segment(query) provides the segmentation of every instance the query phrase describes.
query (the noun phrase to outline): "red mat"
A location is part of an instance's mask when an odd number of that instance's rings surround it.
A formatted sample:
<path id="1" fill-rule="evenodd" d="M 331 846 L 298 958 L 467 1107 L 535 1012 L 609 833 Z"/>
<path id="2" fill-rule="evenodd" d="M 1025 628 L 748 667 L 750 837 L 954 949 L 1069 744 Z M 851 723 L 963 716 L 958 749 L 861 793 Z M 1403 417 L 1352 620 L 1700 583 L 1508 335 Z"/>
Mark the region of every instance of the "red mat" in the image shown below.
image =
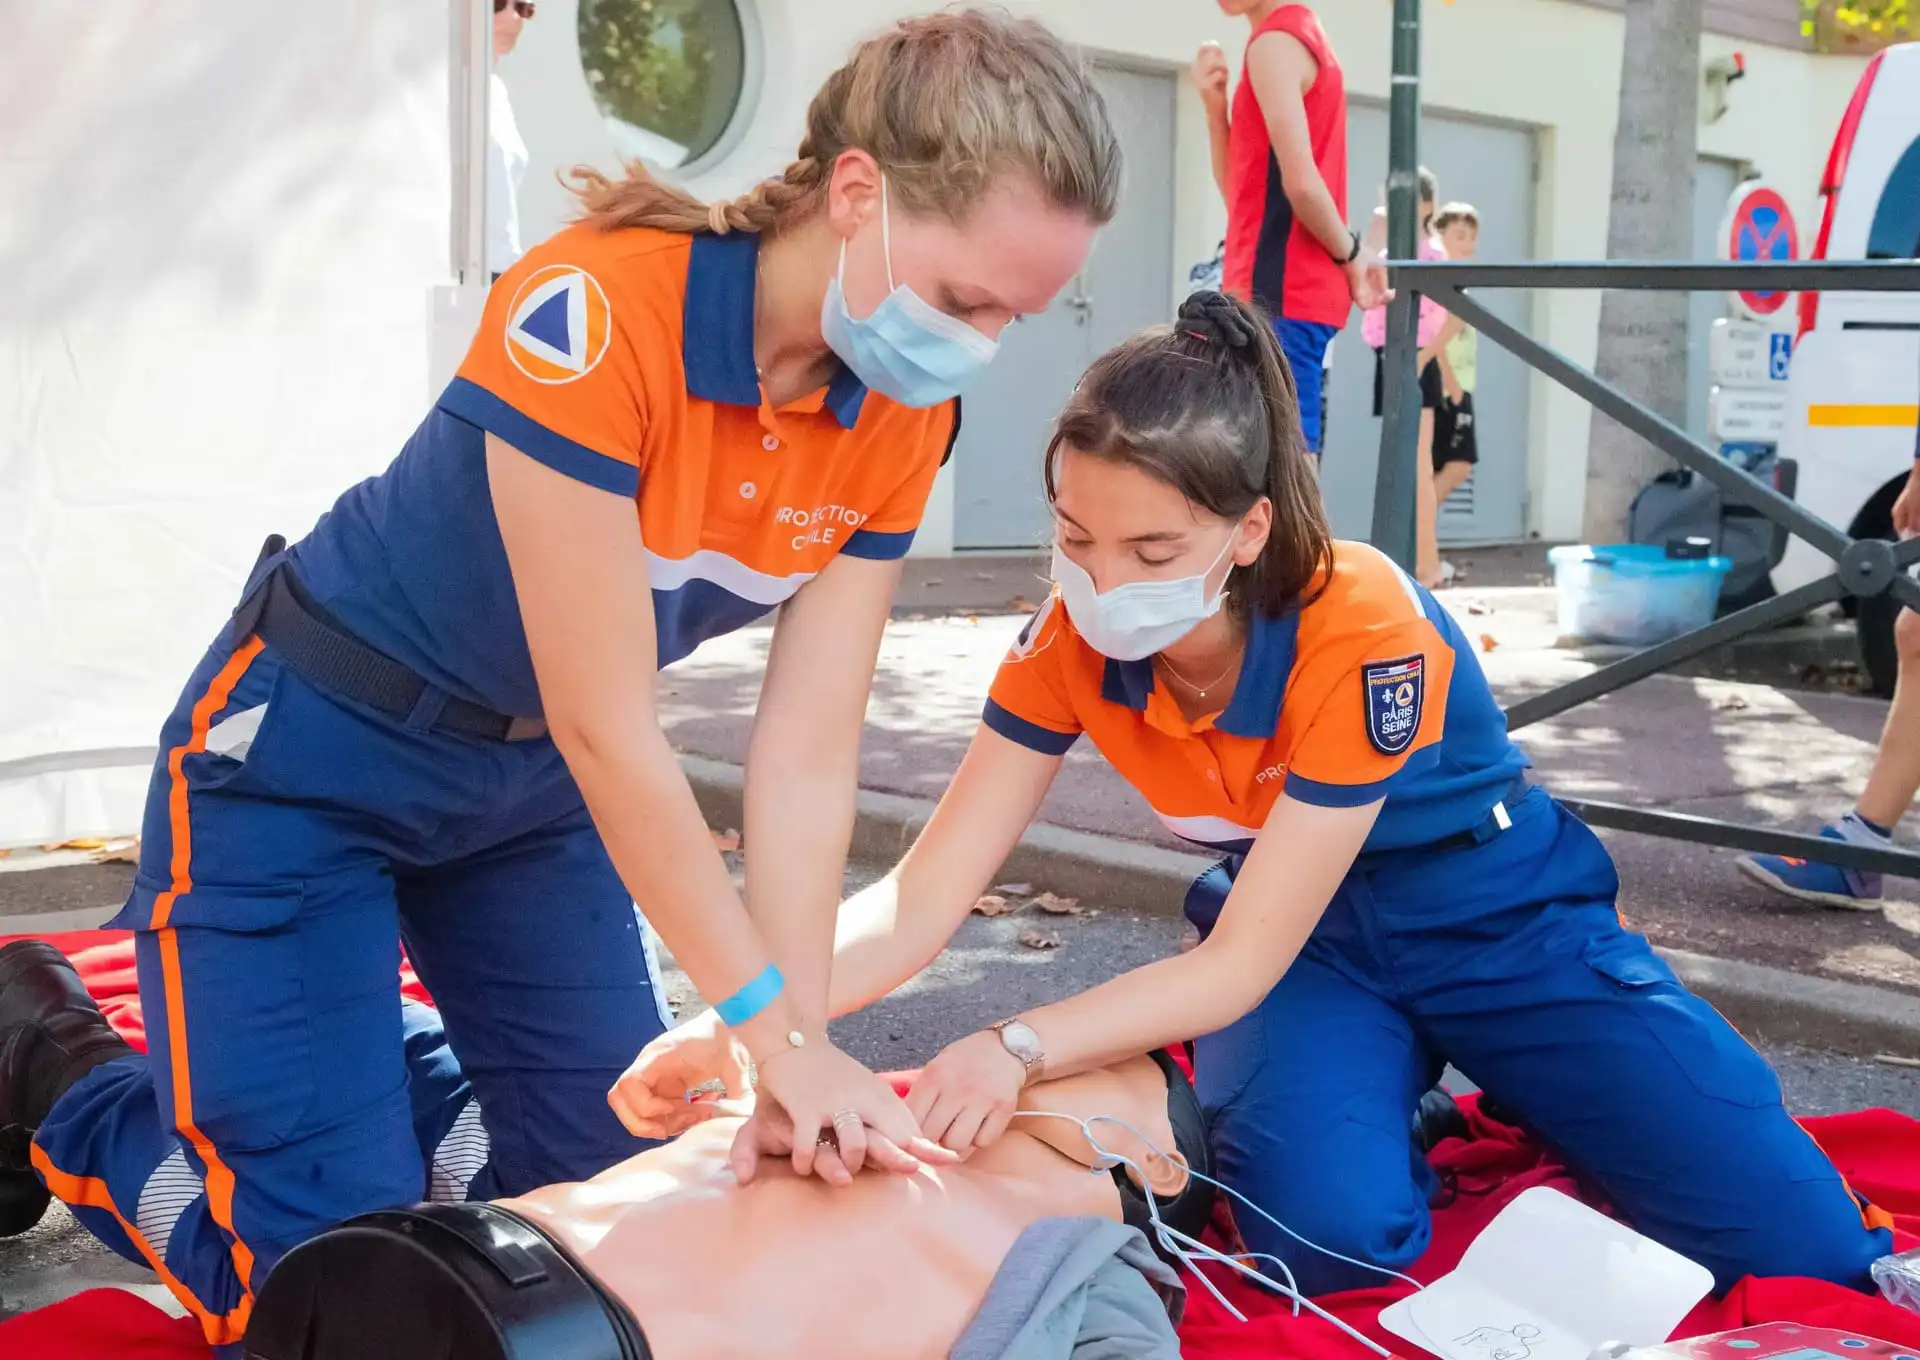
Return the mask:
<path id="1" fill-rule="evenodd" d="M 122 1290 L 94 1290 L 0 1324 L 0 1357 L 32 1357 L 36 1360 L 206 1360 L 209 1354 L 191 1320 L 171 1318 L 152 1305 Z M 1454 1187 L 1451 1201 L 1434 1213 L 1434 1246 L 1410 1274 L 1428 1281 L 1452 1269 L 1479 1230 L 1522 1190 L 1544 1184 L 1580 1196 L 1582 1188 L 1567 1171 L 1519 1132 L 1485 1118 L 1468 1102 L 1473 1138 L 1449 1141 L 1436 1150 L 1432 1160 Z M 1249 1320 L 1243 1324 L 1227 1314 L 1203 1287 L 1192 1284 L 1181 1344 L 1186 1360 L 1371 1360 L 1371 1353 L 1311 1314 L 1295 1319 L 1284 1305 L 1214 1267 L 1209 1274 Z M 1746 1280 L 1724 1299 L 1701 1304 L 1675 1335 L 1693 1336 L 1771 1321 L 1791 1321 L 1855 1332 L 1920 1350 L 1920 1315 L 1832 1285 L 1802 1280 Z M 1920 1123 L 1883 1110 L 1806 1120 L 1806 1126 L 1859 1192 L 1895 1216 L 1902 1250 L 1920 1244 Z M 145 1037 L 135 985 L 131 938 L 124 932 L 94 931 L 50 938 L 72 958 L 116 1029 L 144 1051 Z M 1319 1301 L 1333 1313 L 1390 1349 L 1406 1353 L 1406 1344 L 1378 1328 L 1377 1313 L 1408 1290 L 1406 1286 L 1339 1294 Z M 424 1002 L 428 997 L 405 965 L 400 978 L 409 995 Z"/>
<path id="2" fill-rule="evenodd" d="M 1428 1282 L 1452 1270 L 1478 1232 L 1523 1190 L 1545 1185 L 1594 1202 L 1569 1172 L 1520 1132 L 1486 1119 L 1469 1100 L 1466 1104 L 1474 1138 L 1444 1142 L 1431 1157 L 1437 1168 L 1454 1183 L 1454 1198 L 1434 1214 L 1433 1246 L 1409 1275 Z M 1291 1360 L 1371 1360 L 1373 1354 L 1324 1321 L 1306 1314 L 1294 1319 L 1288 1307 L 1216 1266 L 1207 1273 L 1249 1321 L 1237 1321 L 1202 1287 L 1190 1282 L 1187 1317 L 1181 1330 L 1183 1356 L 1199 1360 L 1246 1360 L 1283 1355 Z M 1825 1283 L 1798 1279 L 1747 1279 L 1721 1300 L 1702 1303 L 1674 1335 L 1697 1336 L 1772 1321 L 1828 1326 L 1920 1349 L 1920 1316 L 1879 1299 Z M 1856 1189 L 1895 1216 L 1901 1250 L 1920 1245 L 1920 1122 L 1881 1109 L 1803 1121 Z M 1377 1325 L 1380 1309 L 1413 1290 L 1397 1283 L 1389 1287 L 1338 1294 L 1317 1301 L 1347 1324 L 1391 1350 L 1407 1355 L 1409 1346 Z"/>
<path id="3" fill-rule="evenodd" d="M 42 936 L 69 957 L 105 1016 L 126 1041 L 143 1053 L 147 1051 L 146 1033 L 137 986 L 132 932 L 113 930 L 87 930 Z M 429 996 L 403 955 L 399 976 L 403 995 L 427 1005 L 432 1003 Z M 0 947 L 5 945 L 24 936 L 0 936 Z"/>

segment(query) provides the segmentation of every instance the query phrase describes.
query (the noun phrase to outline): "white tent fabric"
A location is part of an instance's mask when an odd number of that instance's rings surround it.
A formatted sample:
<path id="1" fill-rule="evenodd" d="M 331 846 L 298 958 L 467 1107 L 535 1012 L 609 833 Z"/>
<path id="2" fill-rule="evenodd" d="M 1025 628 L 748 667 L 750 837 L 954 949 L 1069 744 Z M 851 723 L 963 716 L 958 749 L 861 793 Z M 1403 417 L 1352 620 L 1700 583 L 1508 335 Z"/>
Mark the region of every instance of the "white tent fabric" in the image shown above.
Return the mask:
<path id="1" fill-rule="evenodd" d="M 136 832 L 160 724 L 230 607 L 265 535 L 301 535 L 344 487 L 388 463 L 428 405 L 429 294 L 450 275 L 449 10 L 435 5 L 83 5 L 27 0 L 9 7 L 7 41 L 0 45 L 0 847 Z"/>

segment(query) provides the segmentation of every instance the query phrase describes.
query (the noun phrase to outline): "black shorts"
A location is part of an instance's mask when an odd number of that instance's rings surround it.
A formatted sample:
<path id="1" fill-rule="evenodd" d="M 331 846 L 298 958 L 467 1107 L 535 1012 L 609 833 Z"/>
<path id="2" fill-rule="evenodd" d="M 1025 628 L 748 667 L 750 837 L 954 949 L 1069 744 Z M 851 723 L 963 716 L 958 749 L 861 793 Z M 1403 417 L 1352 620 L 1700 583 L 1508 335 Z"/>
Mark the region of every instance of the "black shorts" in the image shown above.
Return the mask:
<path id="1" fill-rule="evenodd" d="M 1460 462 L 1477 465 L 1478 457 L 1472 394 L 1465 391 L 1457 403 L 1445 400 L 1436 411 L 1431 463 L 1436 471 L 1449 463 Z"/>
<path id="2" fill-rule="evenodd" d="M 1445 402 L 1443 381 L 1437 359 L 1429 361 L 1420 374 L 1420 404 L 1423 409 L 1438 410 Z M 1376 363 L 1373 398 L 1373 414 L 1380 417 L 1383 413 L 1384 397 L 1384 350 L 1376 349 Z"/>

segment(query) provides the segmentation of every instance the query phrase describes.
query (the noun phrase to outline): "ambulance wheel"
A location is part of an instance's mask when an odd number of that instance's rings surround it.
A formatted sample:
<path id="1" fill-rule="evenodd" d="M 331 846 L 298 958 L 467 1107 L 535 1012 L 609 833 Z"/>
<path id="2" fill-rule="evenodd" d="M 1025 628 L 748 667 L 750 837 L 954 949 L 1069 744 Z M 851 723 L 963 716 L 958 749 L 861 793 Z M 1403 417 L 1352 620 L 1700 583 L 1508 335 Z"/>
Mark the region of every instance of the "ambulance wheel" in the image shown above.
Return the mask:
<path id="1" fill-rule="evenodd" d="M 1894 625 L 1901 606 L 1887 594 L 1859 599 L 1856 618 L 1856 635 L 1862 666 L 1868 681 L 1867 692 L 1879 697 L 1891 697 L 1898 672 L 1898 653 L 1894 635 Z"/>

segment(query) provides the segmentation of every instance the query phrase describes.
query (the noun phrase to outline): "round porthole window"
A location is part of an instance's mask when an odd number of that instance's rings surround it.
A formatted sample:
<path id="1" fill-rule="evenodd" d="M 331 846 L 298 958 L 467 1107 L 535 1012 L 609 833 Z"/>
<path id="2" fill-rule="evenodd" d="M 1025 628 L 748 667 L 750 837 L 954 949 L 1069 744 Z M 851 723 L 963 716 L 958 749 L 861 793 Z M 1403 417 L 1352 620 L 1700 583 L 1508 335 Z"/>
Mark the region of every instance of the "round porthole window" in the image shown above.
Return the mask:
<path id="1" fill-rule="evenodd" d="M 619 155 L 666 169 L 683 168 L 720 150 L 742 109 L 749 82 L 751 33 L 739 0 L 579 0 L 577 35 L 585 79 Z"/>

